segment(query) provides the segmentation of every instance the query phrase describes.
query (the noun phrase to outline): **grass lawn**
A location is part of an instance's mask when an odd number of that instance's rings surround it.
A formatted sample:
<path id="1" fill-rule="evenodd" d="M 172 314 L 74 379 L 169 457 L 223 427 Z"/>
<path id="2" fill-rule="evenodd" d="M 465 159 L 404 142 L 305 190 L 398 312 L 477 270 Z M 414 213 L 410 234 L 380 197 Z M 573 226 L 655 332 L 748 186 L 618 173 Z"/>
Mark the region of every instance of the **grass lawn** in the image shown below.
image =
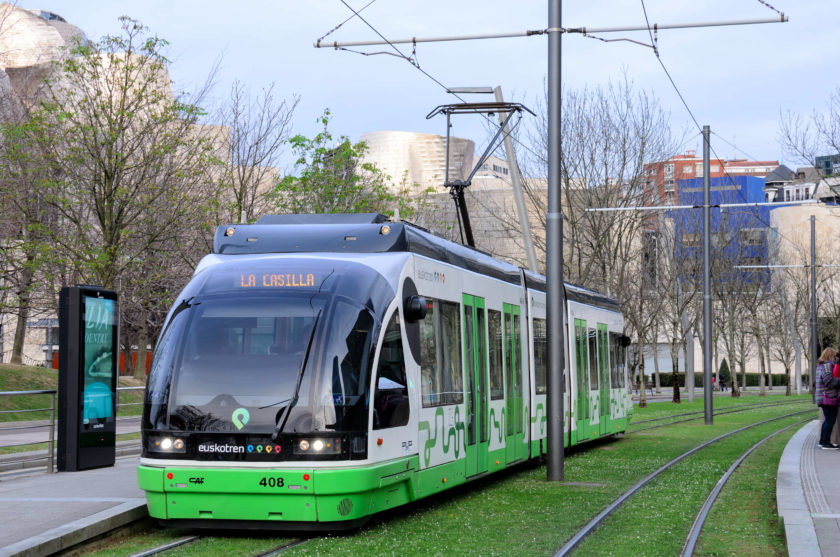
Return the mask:
<path id="1" fill-rule="evenodd" d="M 637 481 L 690 447 L 739 427 L 808 407 L 802 403 L 716 416 L 714 426 L 704 426 L 702 420 L 663 427 L 590 444 L 570 451 L 565 460 L 566 483 L 547 483 L 545 467 L 532 462 L 375 517 L 364 527 L 351 533 L 322 536 L 283 553 L 297 555 L 551 555 L 586 522 Z M 734 459 L 758 439 L 779 428 L 809 416 L 802 415 L 760 426 L 708 447 L 632 497 L 606 527 L 596 532 L 577 552 L 581 555 L 673 555 L 678 553 L 696 513 L 713 485 Z M 742 554 L 745 538 L 757 549 L 754 555 L 784 553 L 784 544 L 775 519 L 775 476 L 780 452 L 794 428 L 758 449 L 733 477 L 723 494 L 731 499 L 715 506 L 709 527 L 700 538 L 700 551 L 710 555 Z M 213 536 L 169 553 L 173 555 L 202 555 L 226 557 L 232 555 L 253 554 L 279 545 L 289 538 L 268 532 L 262 537 L 250 532 L 202 532 Z M 151 524 L 143 535 L 128 536 L 103 549 L 96 555 L 127 555 L 147 547 L 183 537 L 186 532 L 162 530 Z M 702 399 L 692 406 L 661 403 L 640 412 L 638 419 L 651 417 L 648 412 L 675 414 L 702 408 Z M 746 405 L 758 401 L 751 396 L 725 405 Z M 745 473 L 749 482 L 730 494 Z"/>
<path id="2" fill-rule="evenodd" d="M 6 364 L 0 364 L 0 391 L 56 390 L 58 383 L 58 377 L 57 370 L 40 367 Z M 0 413 L 0 422 L 43 420 L 49 420 L 50 395 L 28 395 L 24 396 L 0 396 L 0 411 L 42 409 L 47 409 L 34 412 L 24 412 Z M 142 402 L 143 391 L 134 391 L 120 392 L 120 407 L 118 415 L 139 415 L 142 411 L 142 405 L 126 405 L 124 404 Z M 118 382 L 119 387 L 141 387 L 145 385 L 144 381 L 128 376 L 120 376 Z"/>

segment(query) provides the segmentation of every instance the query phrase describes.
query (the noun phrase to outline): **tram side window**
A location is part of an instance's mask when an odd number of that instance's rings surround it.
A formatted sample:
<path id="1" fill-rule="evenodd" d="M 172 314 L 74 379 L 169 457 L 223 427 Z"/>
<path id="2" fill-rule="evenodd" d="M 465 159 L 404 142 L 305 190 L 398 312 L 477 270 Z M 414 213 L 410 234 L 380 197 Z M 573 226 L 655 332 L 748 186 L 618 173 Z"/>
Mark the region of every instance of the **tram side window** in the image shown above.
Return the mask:
<path id="1" fill-rule="evenodd" d="M 596 329 L 590 328 L 588 330 L 589 369 L 590 379 L 590 390 L 599 390 L 599 379 L 598 368 L 600 364 L 598 360 Z"/>
<path id="2" fill-rule="evenodd" d="M 459 304 L 427 298 L 427 315 L 421 322 L 421 383 L 422 403 L 424 407 L 430 407 L 463 403 L 463 376 L 461 366 L 460 314 Z"/>
<path id="3" fill-rule="evenodd" d="M 374 420 L 373 429 L 382 429 L 407 425 L 409 418 L 410 409 L 399 316 L 398 312 L 394 312 L 385 332 L 377 366 L 374 401 Z"/>
<path id="4" fill-rule="evenodd" d="M 501 312 L 494 310 L 488 310 L 488 326 L 490 366 L 490 387 L 492 400 L 499 400 L 504 398 L 503 351 L 502 324 Z"/>
<path id="5" fill-rule="evenodd" d="M 587 373 L 587 358 L 585 350 L 585 327 L 576 320 L 575 325 L 575 351 L 576 367 L 580 384 L 578 386 L 578 391 L 581 392 L 586 388 L 584 384 Z"/>
<path id="6" fill-rule="evenodd" d="M 547 391 L 547 351 L 546 328 L 546 320 L 534 318 L 533 323 L 534 361 L 535 383 L 536 394 L 545 394 Z"/>
<path id="7" fill-rule="evenodd" d="M 612 370 L 610 362 L 611 358 L 609 351 L 608 335 L 605 329 L 599 328 L 597 334 L 599 357 L 599 364 L 604 383 L 603 388 L 608 390 L 611 388 L 616 388 L 617 384 L 614 377 L 612 375 Z M 609 378 L 607 378 L 607 374 L 609 374 Z"/>
<path id="8" fill-rule="evenodd" d="M 626 386 L 624 372 L 625 348 L 621 343 L 621 335 L 613 332 L 609 333 L 610 347 L 611 374 L 613 378 L 613 386 L 623 388 Z"/>

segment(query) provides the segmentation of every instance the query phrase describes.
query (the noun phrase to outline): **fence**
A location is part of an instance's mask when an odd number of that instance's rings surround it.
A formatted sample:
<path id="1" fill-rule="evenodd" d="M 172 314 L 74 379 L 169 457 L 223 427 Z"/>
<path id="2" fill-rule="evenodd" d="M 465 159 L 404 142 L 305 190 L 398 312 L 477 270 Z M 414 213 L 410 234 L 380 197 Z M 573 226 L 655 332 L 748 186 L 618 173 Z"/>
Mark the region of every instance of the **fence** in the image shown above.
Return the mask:
<path id="1" fill-rule="evenodd" d="M 13 421 L 5 422 L 0 422 L 0 437 L 4 432 L 11 431 L 34 430 L 49 427 L 46 451 L 46 467 L 47 473 L 53 473 L 55 466 L 56 397 L 57 390 L 32 390 L 30 391 L 0 391 L 0 397 L 8 397 L 42 395 L 50 397 L 50 406 L 45 408 L 28 408 L 22 409 L 0 410 L 0 414 L 20 414 L 50 411 L 50 418 L 47 423 L 39 422 L 17 422 Z M 3 460 L 4 465 L 32 463 L 42 460 L 45 456 L 38 450 L 24 453 L 11 453 L 21 455 L 20 459 Z M 120 408 L 142 405 L 142 402 L 134 402 L 120 403 L 119 393 L 129 391 L 142 391 L 145 387 L 117 387 L 116 413 L 118 417 Z M 46 441 L 40 440 L 20 443 L 0 444 L 0 449 L 40 445 Z"/>

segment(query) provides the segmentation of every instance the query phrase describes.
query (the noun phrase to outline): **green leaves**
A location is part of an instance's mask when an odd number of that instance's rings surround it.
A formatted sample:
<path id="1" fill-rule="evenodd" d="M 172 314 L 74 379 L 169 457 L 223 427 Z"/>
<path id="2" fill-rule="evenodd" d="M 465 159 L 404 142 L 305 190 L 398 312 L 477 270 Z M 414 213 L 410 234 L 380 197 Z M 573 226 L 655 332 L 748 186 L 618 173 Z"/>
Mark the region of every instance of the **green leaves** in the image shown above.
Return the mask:
<path id="1" fill-rule="evenodd" d="M 287 175 L 276 185 L 272 196 L 276 209 L 285 213 L 338 213 L 379 212 L 393 215 L 395 207 L 400 207 L 401 214 L 411 213 L 410 209 L 403 210 L 401 200 L 390 184 L 390 178 L 374 165 L 363 160 L 368 147 L 364 142 L 354 143 L 344 135 L 335 140 L 329 130 L 331 112 L 327 109 L 317 120 L 324 128 L 312 138 L 301 135 L 290 138 L 288 142 L 296 156 L 296 175 Z"/>

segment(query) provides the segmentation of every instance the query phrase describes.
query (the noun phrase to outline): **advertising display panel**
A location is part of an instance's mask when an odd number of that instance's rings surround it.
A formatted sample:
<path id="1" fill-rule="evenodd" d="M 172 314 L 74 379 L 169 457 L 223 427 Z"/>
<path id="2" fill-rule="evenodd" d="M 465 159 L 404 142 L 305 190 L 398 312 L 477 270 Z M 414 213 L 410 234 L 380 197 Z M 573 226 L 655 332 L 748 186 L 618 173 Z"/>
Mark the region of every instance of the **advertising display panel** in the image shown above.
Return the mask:
<path id="1" fill-rule="evenodd" d="M 59 298 L 59 414 L 58 467 L 59 471 L 71 471 L 113 465 L 115 457 L 117 363 L 118 359 L 118 305 L 116 293 L 93 286 L 62 287 Z"/>

